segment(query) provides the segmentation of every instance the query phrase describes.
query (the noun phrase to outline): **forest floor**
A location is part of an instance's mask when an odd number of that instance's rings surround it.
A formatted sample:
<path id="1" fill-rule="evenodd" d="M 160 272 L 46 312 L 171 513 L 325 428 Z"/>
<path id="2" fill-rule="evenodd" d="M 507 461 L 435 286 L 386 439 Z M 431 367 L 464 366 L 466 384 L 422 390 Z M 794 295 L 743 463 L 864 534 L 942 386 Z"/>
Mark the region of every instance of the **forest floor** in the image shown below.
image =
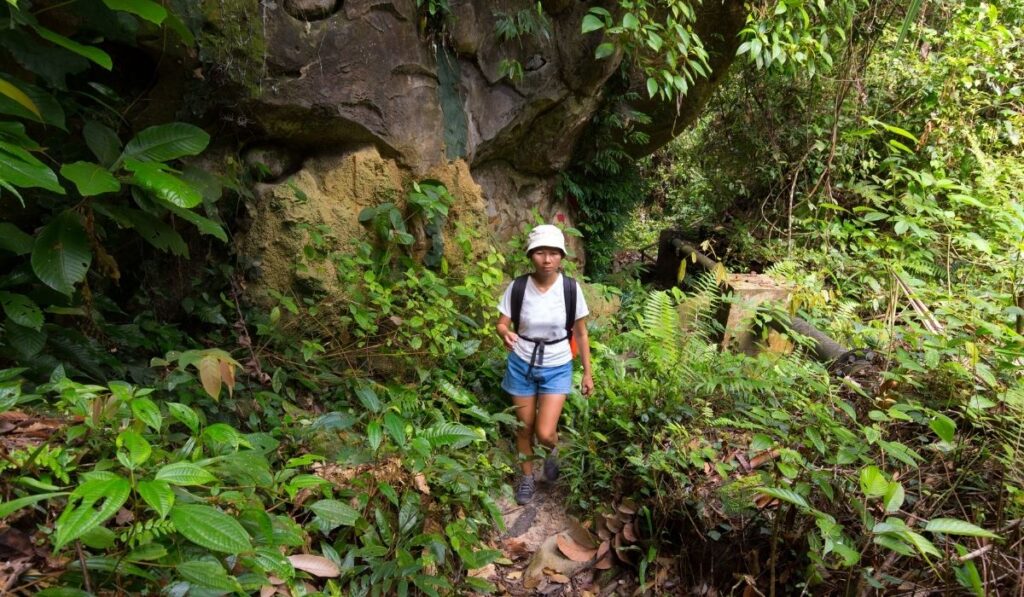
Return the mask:
<path id="1" fill-rule="evenodd" d="M 537 473 L 537 493 L 530 503 L 521 506 L 503 495 L 496 500 L 503 516 L 506 530 L 496 540 L 494 547 L 502 551 L 504 557 L 486 567 L 469 573 L 494 583 L 498 589 L 497 594 L 514 596 L 541 595 L 549 596 L 574 595 L 585 597 L 631 594 L 637 583 L 628 575 L 620 579 L 622 570 L 612 565 L 611 551 L 607 547 L 608 542 L 591 533 L 589 521 L 582 523 L 567 512 L 565 494 L 557 484 L 545 481 L 542 473 Z"/>

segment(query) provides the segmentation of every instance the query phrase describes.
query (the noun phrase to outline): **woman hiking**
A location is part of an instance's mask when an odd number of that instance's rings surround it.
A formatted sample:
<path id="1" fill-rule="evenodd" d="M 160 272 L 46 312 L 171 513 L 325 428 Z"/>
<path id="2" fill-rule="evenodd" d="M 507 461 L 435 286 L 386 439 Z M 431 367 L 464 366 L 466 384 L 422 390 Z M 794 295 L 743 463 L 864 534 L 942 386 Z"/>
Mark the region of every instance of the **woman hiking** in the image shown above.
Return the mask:
<path id="1" fill-rule="evenodd" d="M 585 320 L 589 310 L 578 282 L 561 274 L 561 263 L 566 254 L 563 232 L 554 225 L 539 225 L 530 232 L 526 252 L 534 268 L 533 273 L 517 278 L 506 290 L 499 304 L 500 317 L 495 328 L 509 353 L 502 388 L 511 395 L 521 425 L 516 431 L 516 448 L 523 457 L 521 464 L 522 475 L 516 485 L 515 498 L 520 505 L 530 502 L 535 492 L 532 457 L 534 436 L 550 451 L 543 465 L 545 479 L 552 483 L 559 475 L 557 424 L 566 398 L 572 389 L 573 365 L 572 339 L 579 350 L 583 371 L 581 393 L 588 397 L 593 391 L 589 342 Z"/>

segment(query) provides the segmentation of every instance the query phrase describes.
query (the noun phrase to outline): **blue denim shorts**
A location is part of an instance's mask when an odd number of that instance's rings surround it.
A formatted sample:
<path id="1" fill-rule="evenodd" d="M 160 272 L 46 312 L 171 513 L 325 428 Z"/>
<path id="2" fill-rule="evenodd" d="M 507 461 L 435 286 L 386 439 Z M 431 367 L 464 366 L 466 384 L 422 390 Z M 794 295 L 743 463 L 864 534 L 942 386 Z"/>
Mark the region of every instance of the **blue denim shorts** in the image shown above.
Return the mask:
<path id="1" fill-rule="evenodd" d="M 573 379 L 573 362 L 569 361 L 563 365 L 551 367 L 534 367 L 527 378 L 528 363 L 513 353 L 508 355 L 506 372 L 501 387 L 513 397 L 532 397 L 544 394 L 562 394 L 566 395 L 571 392 Z"/>

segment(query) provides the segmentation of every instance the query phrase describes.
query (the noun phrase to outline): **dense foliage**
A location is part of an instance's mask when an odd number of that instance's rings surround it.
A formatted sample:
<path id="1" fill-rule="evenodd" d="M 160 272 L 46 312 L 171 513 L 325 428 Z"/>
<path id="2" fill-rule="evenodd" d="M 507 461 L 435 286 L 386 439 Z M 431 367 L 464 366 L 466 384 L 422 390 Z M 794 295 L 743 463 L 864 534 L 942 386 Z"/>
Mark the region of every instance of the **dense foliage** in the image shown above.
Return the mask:
<path id="1" fill-rule="evenodd" d="M 621 310 L 592 328 L 596 397 L 571 396 L 565 415 L 564 480 L 571 509 L 600 528 L 615 503 L 635 504 L 635 540 L 615 550 L 645 589 L 665 590 L 664 581 L 736 590 L 744 584 L 765 594 L 952 590 L 985 595 L 1019 583 L 1024 480 L 1019 468 L 1024 402 L 1024 300 L 1022 171 L 1024 5 L 1018 0 L 988 3 L 803 2 L 751 3 L 734 72 L 695 127 L 653 158 L 637 163 L 627 146 L 643 145 L 646 116 L 629 107 L 642 94 L 678 102 L 708 67 L 691 2 L 620 2 L 586 12 L 581 30 L 603 35 L 594 58 L 628 55 L 557 192 L 576 201 L 591 273 L 611 270 L 617 251 L 649 243 L 664 226 L 681 227 L 735 270 L 760 269 L 793 285 L 792 301 L 757 313 L 759 323 L 800 314 L 848 345 L 875 350 L 872 376 L 839 378 L 798 351 L 749 356 L 719 349 L 722 276 L 691 277 L 687 291 L 589 285 L 590 295 L 622 296 Z M 495 297 L 508 276 L 522 273 L 521 240 L 499 250 L 446 220 L 454 198 L 438 180 L 423 180 L 358 215 L 368 234 L 344 252 L 332 250 L 331 228 L 306 223 L 295 228 L 307 241 L 294 269 L 331 272 L 343 294 L 250 293 L 229 252 L 226 202 L 247 194 L 245 178 L 224 167 L 216 176 L 196 166 L 210 139 L 204 129 L 179 121 L 134 126 L 136 84 L 117 62 L 135 52 L 189 54 L 197 42 L 178 16 L 156 2 L 105 0 L 55 5 L 8 1 L 0 10 L 0 206 L 0 398 L 3 546 L 34 565 L 17 589 L 58 595 L 114 592 L 207 595 L 263 591 L 300 594 L 459 594 L 493 588 L 470 572 L 504 560 L 492 541 L 503 525 L 497 504 L 516 465 L 509 443 L 515 421 L 498 386 L 504 353 L 490 332 Z M 500 16 L 495 34 L 512 44 L 523 35 L 551 35 L 541 2 Z M 425 33 L 443 31 L 447 0 L 417 0 Z M 509 60 L 502 73 L 515 80 L 523 67 Z M 642 89 L 631 88 L 630 69 L 644 73 Z"/>
<path id="2" fill-rule="evenodd" d="M 648 494 L 656 522 L 647 531 L 667 544 L 676 533 L 706 541 L 748 544 L 760 563 L 719 558 L 719 574 L 741 571 L 761 579 L 770 571 L 772 589 L 822 584 L 832 591 L 948 586 L 979 594 L 1016 586 L 1020 507 L 1019 446 L 1024 339 L 1020 336 L 1024 215 L 1019 196 L 1022 156 L 1021 40 L 1024 13 L 1019 2 L 973 4 L 933 3 L 868 35 L 861 28 L 826 77 L 757 60 L 723 89 L 700 124 L 643 166 L 650 198 L 618 238 L 629 247 L 652 241 L 659 226 L 677 226 L 737 270 L 760 269 L 795 286 L 790 306 L 844 343 L 878 350 L 881 376 L 870 384 L 847 379 L 838 389 L 821 368 L 797 358 L 724 356 L 706 350 L 707 328 L 690 326 L 684 349 L 664 368 L 633 358 L 602 366 L 611 403 L 576 420 L 577 433 L 588 445 L 578 453 L 580 472 L 622 492 Z M 639 298 L 638 331 L 671 324 L 664 297 Z M 649 354 L 665 343 L 661 337 L 625 334 L 609 347 L 610 354 Z M 636 418 L 644 422 L 650 442 L 635 443 Z M 691 559 L 694 583 L 710 571 Z M 885 23 L 862 13 L 853 23 Z M 612 462 L 594 456 L 606 453 L 622 454 Z"/>

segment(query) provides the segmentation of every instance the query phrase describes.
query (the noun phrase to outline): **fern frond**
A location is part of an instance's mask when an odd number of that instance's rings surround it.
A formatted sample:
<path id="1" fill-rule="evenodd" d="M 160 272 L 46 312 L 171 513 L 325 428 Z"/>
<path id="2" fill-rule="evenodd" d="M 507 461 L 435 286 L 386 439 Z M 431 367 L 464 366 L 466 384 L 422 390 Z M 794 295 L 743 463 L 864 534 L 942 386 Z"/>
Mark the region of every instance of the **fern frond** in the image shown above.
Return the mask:
<path id="1" fill-rule="evenodd" d="M 682 337 L 680 328 L 679 315 L 668 293 L 661 291 L 650 291 L 644 305 L 641 327 L 648 342 L 647 350 L 659 366 L 667 368 L 678 362 Z"/>

